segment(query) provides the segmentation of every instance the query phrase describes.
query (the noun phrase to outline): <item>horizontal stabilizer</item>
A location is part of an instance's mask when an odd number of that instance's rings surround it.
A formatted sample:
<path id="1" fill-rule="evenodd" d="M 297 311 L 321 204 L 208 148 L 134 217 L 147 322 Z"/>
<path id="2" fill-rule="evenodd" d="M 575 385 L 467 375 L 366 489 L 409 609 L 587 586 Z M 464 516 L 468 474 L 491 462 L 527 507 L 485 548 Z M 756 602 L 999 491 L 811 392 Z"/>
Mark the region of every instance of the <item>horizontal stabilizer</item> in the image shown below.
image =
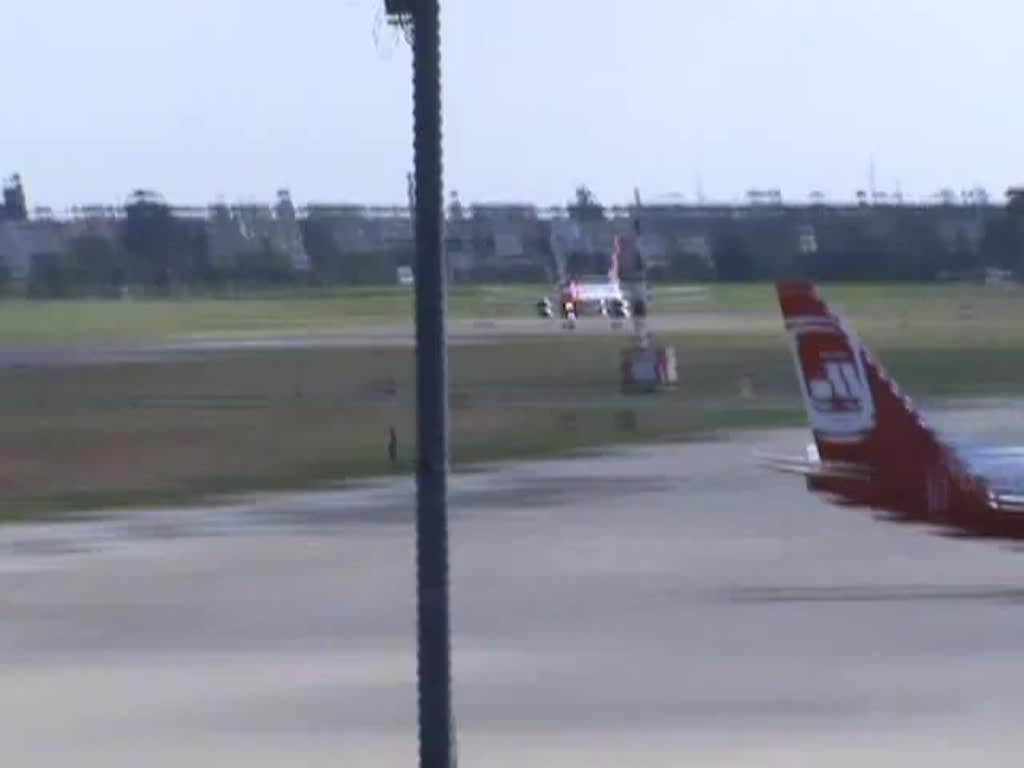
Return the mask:
<path id="1" fill-rule="evenodd" d="M 988 495 L 989 504 L 994 509 L 1001 511 L 1013 513 L 1020 513 L 1024 514 L 1024 495 L 1013 493 L 1007 493 L 991 491 Z"/>
<path id="2" fill-rule="evenodd" d="M 863 465 L 841 462 L 826 462 L 812 461 L 799 457 L 775 455 L 757 452 L 755 455 L 760 465 L 778 472 L 801 475 L 806 477 L 819 478 L 857 479 L 864 480 L 869 479 L 871 475 L 871 468 Z"/>

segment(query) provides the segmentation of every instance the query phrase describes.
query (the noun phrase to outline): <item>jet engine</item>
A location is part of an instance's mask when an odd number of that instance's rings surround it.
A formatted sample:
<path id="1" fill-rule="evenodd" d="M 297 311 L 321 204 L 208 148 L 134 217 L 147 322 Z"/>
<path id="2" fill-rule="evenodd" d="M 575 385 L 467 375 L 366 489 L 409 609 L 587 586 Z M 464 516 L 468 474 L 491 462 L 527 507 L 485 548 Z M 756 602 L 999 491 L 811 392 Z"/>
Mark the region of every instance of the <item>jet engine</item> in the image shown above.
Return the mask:
<path id="1" fill-rule="evenodd" d="M 610 316 L 617 319 L 627 319 L 630 315 L 630 306 L 628 301 L 624 299 L 614 299 L 609 302 L 608 308 Z"/>

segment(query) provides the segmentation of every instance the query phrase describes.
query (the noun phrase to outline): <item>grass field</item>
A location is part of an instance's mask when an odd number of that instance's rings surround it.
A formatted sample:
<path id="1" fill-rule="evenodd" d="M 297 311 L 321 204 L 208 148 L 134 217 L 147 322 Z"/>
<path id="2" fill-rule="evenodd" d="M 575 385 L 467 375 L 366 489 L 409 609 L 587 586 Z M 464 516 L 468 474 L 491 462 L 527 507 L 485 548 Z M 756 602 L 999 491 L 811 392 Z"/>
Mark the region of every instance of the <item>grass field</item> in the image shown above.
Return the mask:
<path id="1" fill-rule="evenodd" d="M 314 486 L 376 474 L 411 471 L 413 398 L 411 349 L 385 348 L 233 352 L 185 360 L 115 365 L 0 368 L 0 487 L 7 517 L 74 508 L 189 500 L 219 493 Z M 507 457 L 555 455 L 613 442 L 685 439 L 730 427 L 803 423 L 792 366 L 769 286 L 715 287 L 701 302 L 679 302 L 688 312 L 725 311 L 770 316 L 757 333 L 680 333 L 669 338 L 679 354 L 681 382 L 677 390 L 648 397 L 621 396 L 617 379 L 622 337 L 556 335 L 497 339 L 451 349 L 453 460 L 457 465 Z M 904 286 L 870 290 L 861 286 L 824 288 L 829 300 L 846 308 L 853 324 L 908 393 L 919 398 L 1024 393 L 1024 296 L 998 289 Z M 342 305 L 342 296 L 316 299 L 239 300 L 247 312 L 198 301 L 212 313 L 202 323 L 175 315 L 191 302 L 175 303 L 170 320 L 146 304 L 130 304 L 124 322 L 153 311 L 146 324 L 121 327 L 129 335 L 206 327 L 209 320 L 238 322 L 257 306 L 277 306 L 276 329 L 305 301 L 308 322 L 327 322 Z M 19 304 L 14 311 L 46 319 L 38 338 L 76 338 L 64 322 L 97 306 Z M 386 451 L 388 429 L 393 425 L 399 435 L 399 464 L 392 467 Z M 481 295 L 461 297 L 463 313 L 474 314 Z M 495 295 L 530 295 L 520 286 Z M 752 397 L 740 391 L 744 378 L 752 382 Z M 338 318 L 339 324 L 360 322 L 351 315 Z M 385 301 L 409 301 L 395 291 Z"/>
<path id="2" fill-rule="evenodd" d="M 96 340 L 152 340 L 208 334 L 262 334 L 325 333 L 367 325 L 412 321 L 412 288 L 389 286 L 370 288 L 353 288 L 230 298 L 50 301 L 0 300 L 0 343 L 14 344 Z M 936 285 L 889 285 L 833 285 L 824 288 L 834 303 L 862 319 L 890 322 L 905 318 L 916 322 L 943 321 L 967 306 L 994 316 L 1017 317 L 1024 290 L 958 284 Z M 776 308 L 773 287 L 764 283 L 746 285 L 654 286 L 655 312 L 694 312 L 720 311 L 774 315 Z M 547 285 L 507 285 L 499 286 L 455 286 L 449 292 L 449 311 L 452 318 L 493 318 L 530 316 L 536 299 L 552 290 Z"/>
<path id="3" fill-rule="evenodd" d="M 43 509 L 138 503 L 219 492 L 292 487 L 411 469 L 414 399 L 411 349 L 294 350 L 208 356 L 197 360 L 162 363 L 0 369 L 0 484 L 11 515 Z M 627 398 L 618 393 L 617 358 L 622 339 L 589 338 L 584 344 L 565 336 L 546 340 L 511 340 L 452 349 L 453 462 L 462 464 L 506 457 L 551 455 L 618 440 L 663 439 L 707 432 L 730 421 L 745 424 L 779 420 L 778 404 L 741 403 L 737 382 L 730 383 L 734 396 L 715 395 L 701 402 L 670 392 L 659 398 Z M 707 394 L 731 374 L 729 367 L 693 377 L 693 391 Z M 386 452 L 388 429 L 393 425 L 399 436 L 399 467 L 391 466 Z"/>
<path id="4" fill-rule="evenodd" d="M 199 334 L 325 332 L 350 329 L 361 325 L 412 321 L 413 295 L 411 287 L 392 287 L 348 289 L 234 298 L 191 298 L 124 300 L 31 301 L 18 299 L 0 301 L 0 342 L 15 343 L 73 340 L 160 339 Z M 455 287 L 449 293 L 449 311 L 453 317 L 490 317 L 517 316 L 532 312 L 533 305 L 549 288 L 545 286 L 475 287 Z"/>

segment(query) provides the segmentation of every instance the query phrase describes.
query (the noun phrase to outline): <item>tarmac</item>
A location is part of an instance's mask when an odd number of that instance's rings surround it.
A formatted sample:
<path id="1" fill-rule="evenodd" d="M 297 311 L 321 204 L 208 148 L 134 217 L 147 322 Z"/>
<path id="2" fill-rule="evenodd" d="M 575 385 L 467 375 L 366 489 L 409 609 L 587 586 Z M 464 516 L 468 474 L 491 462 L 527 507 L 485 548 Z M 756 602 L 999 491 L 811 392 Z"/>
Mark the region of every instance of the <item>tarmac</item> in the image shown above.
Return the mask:
<path id="1" fill-rule="evenodd" d="M 711 766 L 1018 765 L 1024 750 L 1024 554 L 1005 545 L 940 538 L 921 528 L 878 522 L 866 511 L 830 507 L 807 494 L 799 478 L 771 474 L 753 463 L 753 450 L 800 452 L 807 438 L 803 429 L 744 433 L 716 442 L 623 450 L 564 461 L 510 464 L 455 476 L 451 494 L 454 697 L 461 766 Z M 413 487 L 407 478 L 330 492 L 234 500 L 219 508 L 130 512 L 61 524 L 12 526 L 0 530 L 0 764 L 16 766 L 408 766 L 416 764 Z M 1003 442 L 1024 437 L 1020 407 L 1006 405 L 940 415 L 942 424 Z"/>
<path id="2" fill-rule="evenodd" d="M 0 349 L 0 367 L 21 366 L 106 364 L 157 361 L 216 353 L 268 350 L 414 347 L 415 335 L 412 323 L 396 323 L 373 326 L 363 325 L 326 331 L 320 328 L 285 332 L 231 333 L 203 333 L 160 340 L 101 342 L 10 343 Z M 449 344 L 454 346 L 481 343 L 504 337 L 541 337 L 563 334 L 582 336 L 629 335 L 632 331 L 632 320 L 617 321 L 596 317 L 581 318 L 573 330 L 567 329 L 559 319 L 538 318 L 498 318 L 487 320 L 449 320 L 447 327 Z M 776 314 L 749 314 L 708 311 L 659 315 L 651 330 L 661 333 L 781 333 L 781 322 Z"/>

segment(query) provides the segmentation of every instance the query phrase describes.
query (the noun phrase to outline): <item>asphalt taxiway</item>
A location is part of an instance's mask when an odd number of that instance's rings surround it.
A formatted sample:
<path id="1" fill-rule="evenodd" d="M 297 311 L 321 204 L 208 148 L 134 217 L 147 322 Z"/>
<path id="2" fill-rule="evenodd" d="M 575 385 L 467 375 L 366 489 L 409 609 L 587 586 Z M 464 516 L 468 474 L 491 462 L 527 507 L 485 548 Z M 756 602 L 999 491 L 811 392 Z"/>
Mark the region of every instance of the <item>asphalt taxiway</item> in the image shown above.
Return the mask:
<path id="1" fill-rule="evenodd" d="M 452 558 L 455 690 L 460 764 L 476 766 L 711 766 L 1018 765 L 1024 744 L 1024 554 L 997 544 L 948 540 L 817 502 L 793 477 L 772 475 L 754 464 L 752 450 L 801 451 L 803 430 L 749 433 L 705 444 L 632 449 L 576 460 L 508 465 L 452 478 Z M 416 764 L 412 486 L 408 481 L 368 483 L 353 490 L 235 501 L 217 509 L 139 511 L 67 524 L 8 527 L 0 531 L 0 763 L 6 765 L 149 766 L 396 766 Z M 1002 440 L 1024 437 L 1020 408 L 942 414 L 944 424 Z"/>

